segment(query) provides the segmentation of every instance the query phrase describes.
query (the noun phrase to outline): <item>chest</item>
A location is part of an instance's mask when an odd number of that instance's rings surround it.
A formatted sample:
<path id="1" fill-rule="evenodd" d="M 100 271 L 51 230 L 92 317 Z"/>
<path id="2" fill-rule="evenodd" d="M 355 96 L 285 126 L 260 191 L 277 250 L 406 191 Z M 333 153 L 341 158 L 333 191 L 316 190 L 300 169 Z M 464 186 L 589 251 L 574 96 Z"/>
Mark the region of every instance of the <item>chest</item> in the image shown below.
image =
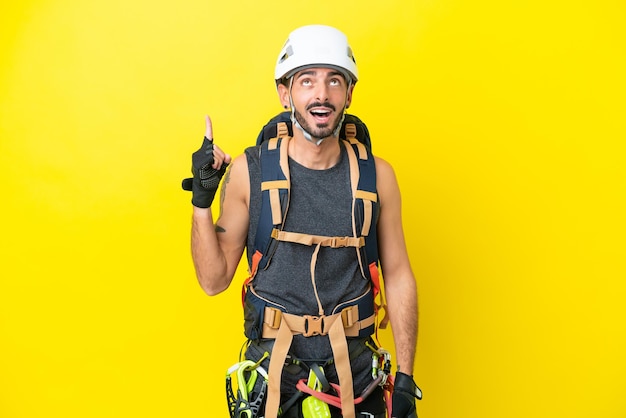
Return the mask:
<path id="1" fill-rule="evenodd" d="M 310 170 L 292 161 L 290 162 L 291 190 L 289 205 L 285 225 L 285 230 L 330 236 L 341 235 L 352 235 L 352 194 L 350 184 L 349 168 L 343 159 L 338 165 L 328 170 Z"/>

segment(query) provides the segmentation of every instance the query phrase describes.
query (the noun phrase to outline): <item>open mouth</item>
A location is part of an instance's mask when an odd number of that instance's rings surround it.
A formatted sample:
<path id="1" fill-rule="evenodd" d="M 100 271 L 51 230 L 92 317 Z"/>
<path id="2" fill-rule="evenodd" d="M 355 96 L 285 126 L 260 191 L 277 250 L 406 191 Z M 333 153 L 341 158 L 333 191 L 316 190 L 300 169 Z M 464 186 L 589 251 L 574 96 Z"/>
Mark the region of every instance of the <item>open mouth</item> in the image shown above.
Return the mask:
<path id="1" fill-rule="evenodd" d="M 319 108 L 317 109 L 311 109 L 309 113 L 319 122 L 327 122 L 330 117 L 332 113 L 332 111 L 328 109 Z"/>

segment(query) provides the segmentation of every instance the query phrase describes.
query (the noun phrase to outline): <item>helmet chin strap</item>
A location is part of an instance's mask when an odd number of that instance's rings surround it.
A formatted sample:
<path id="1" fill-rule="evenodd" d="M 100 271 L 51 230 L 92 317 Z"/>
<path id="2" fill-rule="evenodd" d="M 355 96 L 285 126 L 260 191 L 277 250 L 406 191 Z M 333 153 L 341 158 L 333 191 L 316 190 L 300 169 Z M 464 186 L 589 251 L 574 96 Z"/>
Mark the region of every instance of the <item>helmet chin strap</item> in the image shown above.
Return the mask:
<path id="1" fill-rule="evenodd" d="M 291 92 L 292 88 L 293 80 L 293 76 L 290 80 L 289 91 L 289 97 L 291 109 L 291 120 L 293 125 L 302 131 L 304 138 L 318 146 L 328 137 L 323 138 L 319 138 L 315 137 L 303 127 L 297 120 L 295 114 L 295 107 L 293 101 Z M 337 137 L 339 135 L 343 122 L 345 118 L 345 114 L 346 106 L 342 110 L 342 114 L 341 119 L 336 128 L 333 132 L 331 136 Z M 347 92 L 349 92 L 352 81 L 350 81 Z M 348 94 L 346 92 L 346 100 Z"/>

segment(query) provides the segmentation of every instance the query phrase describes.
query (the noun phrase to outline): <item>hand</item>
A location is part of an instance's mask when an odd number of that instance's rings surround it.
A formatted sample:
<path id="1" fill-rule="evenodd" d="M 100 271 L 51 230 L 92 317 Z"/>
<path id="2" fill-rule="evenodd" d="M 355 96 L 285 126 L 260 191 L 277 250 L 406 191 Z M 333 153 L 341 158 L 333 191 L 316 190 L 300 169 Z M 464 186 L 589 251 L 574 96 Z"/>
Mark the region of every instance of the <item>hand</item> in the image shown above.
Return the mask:
<path id="1" fill-rule="evenodd" d="M 415 400 L 422 398 L 422 393 L 413 380 L 412 376 L 397 371 L 394 381 L 394 388 L 392 396 L 392 418 L 417 418 L 417 414 Z"/>
<path id="2" fill-rule="evenodd" d="M 199 150 L 192 154 L 192 167 L 193 179 L 187 179 L 183 180 L 183 189 L 193 191 L 192 204 L 197 207 L 204 208 L 210 207 L 212 203 L 220 182 L 231 159 L 230 155 L 224 153 L 220 148 L 213 144 L 212 124 L 209 116 L 206 116 L 206 125 L 205 136 L 202 145 Z"/>

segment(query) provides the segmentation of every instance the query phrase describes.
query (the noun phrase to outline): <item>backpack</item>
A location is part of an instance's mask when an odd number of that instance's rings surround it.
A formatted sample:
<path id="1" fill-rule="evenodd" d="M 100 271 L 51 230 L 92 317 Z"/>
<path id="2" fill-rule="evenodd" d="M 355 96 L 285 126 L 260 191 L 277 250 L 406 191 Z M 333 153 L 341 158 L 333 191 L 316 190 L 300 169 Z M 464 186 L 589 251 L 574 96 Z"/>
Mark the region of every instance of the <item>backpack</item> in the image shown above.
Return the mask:
<path id="1" fill-rule="evenodd" d="M 349 416 L 354 416 L 354 399 L 346 337 L 366 338 L 375 333 L 378 310 L 385 307 L 384 298 L 381 292 L 376 227 L 379 210 L 374 157 L 371 152 L 371 140 L 366 125 L 356 116 L 346 114 L 339 136 L 344 143 L 349 162 L 353 204 L 352 224 L 354 234 L 349 237 L 337 237 L 317 236 L 282 230 L 289 206 L 290 182 L 288 158 L 288 143 L 293 134 L 290 112 L 283 112 L 271 119 L 261 130 L 257 139 L 260 157 L 262 201 L 260 215 L 253 249 L 248 249 L 247 254 L 250 277 L 242 285 L 242 302 L 244 306 L 244 325 L 246 337 L 250 340 L 275 339 L 269 365 L 269 376 L 276 376 L 269 380 L 266 416 L 275 416 L 279 409 L 281 373 L 294 335 L 301 334 L 305 336 L 329 335 L 339 376 L 339 385 L 342 395 L 338 405 Z M 251 286 L 258 270 L 268 267 L 279 241 L 284 241 L 320 247 L 351 247 L 355 248 L 362 276 L 371 282 L 370 290 L 355 300 L 345 302 L 336 307 L 330 315 L 316 316 L 296 316 L 283 311 L 281 307 L 268 300 L 257 295 Z M 379 325 L 383 329 L 388 322 L 385 314 Z M 312 264 L 316 261 L 317 248 L 313 255 Z M 317 300 L 321 315 L 323 311 L 318 297 Z M 377 304 L 375 300 L 379 293 L 381 302 Z"/>
<path id="2" fill-rule="evenodd" d="M 293 136 L 290 111 L 286 111 L 275 116 L 262 128 L 255 143 L 261 147 L 261 161 L 262 183 L 266 185 L 262 193 L 262 207 L 253 251 L 247 253 L 250 277 L 244 284 L 242 293 L 243 297 L 258 268 L 266 268 L 277 243 L 272 234 L 281 231 L 289 200 L 288 167 L 286 163 L 281 167 L 280 145 L 282 138 Z M 357 230 L 367 237 L 365 244 L 358 253 L 362 275 L 372 281 L 375 298 L 380 290 L 380 281 L 378 269 L 378 246 L 375 229 L 378 213 L 375 163 L 371 151 L 371 138 L 367 127 L 356 115 L 346 114 L 339 134 L 340 140 L 346 141 L 357 156 L 356 161 L 358 168 L 358 184 L 353 186 L 356 195 L 354 213 Z M 355 231 L 355 236 L 360 235 Z"/>

